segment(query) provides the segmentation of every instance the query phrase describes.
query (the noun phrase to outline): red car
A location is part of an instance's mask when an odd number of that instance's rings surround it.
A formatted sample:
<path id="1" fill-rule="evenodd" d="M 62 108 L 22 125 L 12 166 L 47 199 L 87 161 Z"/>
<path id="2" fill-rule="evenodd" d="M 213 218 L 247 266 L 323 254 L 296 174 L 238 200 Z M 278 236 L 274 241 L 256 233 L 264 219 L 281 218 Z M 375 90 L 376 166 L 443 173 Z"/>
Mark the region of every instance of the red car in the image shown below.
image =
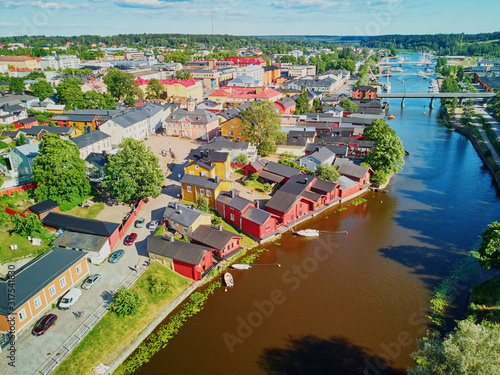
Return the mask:
<path id="1" fill-rule="evenodd" d="M 137 233 L 132 233 L 126 237 L 124 243 L 126 245 L 132 245 L 136 239 L 137 237 Z"/>
<path id="2" fill-rule="evenodd" d="M 34 327 L 32 331 L 33 336 L 38 336 L 42 335 L 55 323 L 57 319 L 57 315 L 53 314 L 48 314 L 41 318 Z"/>

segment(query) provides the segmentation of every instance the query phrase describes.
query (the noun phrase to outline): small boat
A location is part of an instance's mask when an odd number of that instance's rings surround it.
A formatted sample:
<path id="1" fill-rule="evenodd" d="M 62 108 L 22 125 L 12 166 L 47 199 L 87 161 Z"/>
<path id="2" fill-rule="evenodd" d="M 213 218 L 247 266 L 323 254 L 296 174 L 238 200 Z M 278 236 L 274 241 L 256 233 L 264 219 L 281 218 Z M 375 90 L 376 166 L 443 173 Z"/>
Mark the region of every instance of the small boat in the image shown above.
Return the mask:
<path id="1" fill-rule="evenodd" d="M 227 287 L 231 287 L 234 286 L 234 283 L 232 275 L 230 273 L 226 272 L 224 275 L 224 281 Z"/>
<path id="2" fill-rule="evenodd" d="M 295 232 L 294 233 L 301 236 L 310 237 L 316 237 L 320 235 L 320 233 L 318 230 L 310 229 L 304 229 L 306 230 L 302 230 Z"/>
<path id="3" fill-rule="evenodd" d="M 249 269 L 252 267 L 250 264 L 233 264 L 230 266 L 234 269 L 244 270 Z"/>
<path id="4" fill-rule="evenodd" d="M 392 120 L 396 118 L 394 115 L 389 115 L 388 118 L 390 120 Z"/>

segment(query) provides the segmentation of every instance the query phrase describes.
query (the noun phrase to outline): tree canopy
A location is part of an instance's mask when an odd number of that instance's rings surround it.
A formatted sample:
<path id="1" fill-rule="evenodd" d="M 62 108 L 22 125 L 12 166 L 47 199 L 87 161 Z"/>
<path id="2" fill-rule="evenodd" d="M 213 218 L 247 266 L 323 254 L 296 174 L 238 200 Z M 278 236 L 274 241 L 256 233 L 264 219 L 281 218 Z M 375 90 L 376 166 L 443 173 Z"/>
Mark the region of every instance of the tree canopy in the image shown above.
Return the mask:
<path id="1" fill-rule="evenodd" d="M 275 107 L 274 104 L 269 101 L 264 101 L 260 102 L 252 102 L 248 109 L 241 111 L 242 119 L 242 131 L 252 144 L 256 145 L 260 155 L 268 155 L 274 153 L 276 150 L 276 143 L 284 142 L 286 139 L 286 134 L 281 132 L 280 121 L 280 116 Z"/>
<path id="2" fill-rule="evenodd" d="M 52 87 L 48 82 L 44 80 L 41 80 L 32 84 L 31 83 L 30 90 L 32 91 L 33 95 L 37 97 L 42 101 L 51 96 L 54 95 L 54 91 Z"/>
<path id="3" fill-rule="evenodd" d="M 105 176 L 103 181 L 103 185 L 108 188 L 109 193 L 121 201 L 126 202 L 147 197 L 151 197 L 155 198 L 160 195 L 164 177 L 157 158 L 150 149 L 140 142 L 131 138 L 126 138 L 120 145 L 120 149 L 115 155 L 111 155 L 108 162 L 105 166 Z"/>
<path id="4" fill-rule="evenodd" d="M 309 112 L 312 112 L 312 109 L 309 103 L 308 94 L 307 92 L 304 88 L 301 92 L 301 93 L 297 99 L 296 100 L 296 108 L 294 112 L 294 114 L 298 115 Z"/>
<path id="5" fill-rule="evenodd" d="M 9 85 L 8 87 L 9 91 L 21 91 L 25 90 L 25 86 L 24 82 L 22 78 L 15 77 L 11 77 L 9 80 Z"/>
<path id="6" fill-rule="evenodd" d="M 35 190 L 35 195 L 39 201 L 47 199 L 51 199 L 59 203 L 85 197 L 90 193 L 90 184 L 86 177 L 85 163 L 80 157 L 80 153 L 77 147 L 73 142 L 61 139 L 56 134 L 46 133 L 39 145 L 39 155 L 34 159 L 32 171 L 33 179 L 38 186 Z"/>
<path id="7" fill-rule="evenodd" d="M 147 86 L 148 94 L 148 98 L 155 99 L 157 99 L 162 98 L 165 88 L 159 81 L 158 79 L 152 78 L 148 84 Z"/>
<path id="8" fill-rule="evenodd" d="M 488 229 L 487 229 L 481 234 L 482 242 L 478 251 L 480 256 L 479 260 L 482 267 L 486 269 L 495 268 L 500 268 L 500 223 L 496 221 L 488 225 Z"/>
<path id="9" fill-rule="evenodd" d="M 124 287 L 120 287 L 113 296 L 113 300 L 110 306 L 110 310 L 117 314 L 120 317 L 132 315 L 132 316 L 136 314 L 143 303 L 138 292 Z"/>
<path id="10" fill-rule="evenodd" d="M 338 167 L 334 165 L 326 163 L 322 163 L 316 167 L 316 174 L 319 178 L 324 180 L 333 182 L 338 180 L 337 179 L 341 176 L 337 169 Z"/>
<path id="11" fill-rule="evenodd" d="M 104 82 L 107 86 L 108 90 L 113 97 L 119 100 L 122 100 L 126 98 L 133 98 L 142 96 L 142 91 L 135 83 L 135 78 L 131 73 L 125 72 L 115 68 L 110 68 L 104 78 Z"/>
<path id="12" fill-rule="evenodd" d="M 342 98 L 339 103 L 341 107 L 345 109 L 354 110 L 358 109 L 358 105 L 354 103 L 350 100 L 347 98 Z"/>

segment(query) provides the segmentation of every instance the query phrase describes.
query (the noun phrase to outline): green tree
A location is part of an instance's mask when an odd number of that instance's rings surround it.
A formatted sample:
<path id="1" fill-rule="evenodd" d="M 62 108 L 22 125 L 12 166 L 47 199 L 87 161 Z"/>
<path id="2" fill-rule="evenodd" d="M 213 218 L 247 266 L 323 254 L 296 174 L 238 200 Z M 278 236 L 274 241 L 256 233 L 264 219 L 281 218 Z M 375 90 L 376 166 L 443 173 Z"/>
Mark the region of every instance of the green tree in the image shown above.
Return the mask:
<path id="1" fill-rule="evenodd" d="M 251 180 L 256 181 L 258 180 L 259 176 L 259 174 L 257 173 L 253 173 L 250 178 Z"/>
<path id="2" fill-rule="evenodd" d="M 220 216 L 216 216 L 214 215 L 211 221 L 212 225 L 217 226 L 220 224 L 222 224 L 222 218 Z"/>
<path id="3" fill-rule="evenodd" d="M 377 119 L 372 122 L 371 126 L 365 128 L 363 132 L 363 139 L 368 140 L 376 140 L 381 138 L 385 134 L 389 134 L 394 135 L 396 134 L 395 130 L 390 127 L 383 119 Z"/>
<path id="4" fill-rule="evenodd" d="M 296 100 L 296 110 L 295 108 L 294 114 L 299 115 L 305 113 L 311 112 L 312 111 L 311 107 L 309 103 L 308 94 L 307 92 L 304 88 L 301 92 L 301 93 L 297 99 Z"/>
<path id="5" fill-rule="evenodd" d="M 130 73 L 119 70 L 115 68 L 110 68 L 104 78 L 104 82 L 107 86 L 108 90 L 113 97 L 119 100 L 122 100 L 126 98 L 134 98 L 142 96 L 142 91 L 135 83 L 135 77 Z"/>
<path id="6" fill-rule="evenodd" d="M 129 96 L 130 97 L 127 97 L 123 100 L 124 104 L 128 106 L 129 107 L 134 107 L 136 106 L 135 101 L 135 99 L 134 98 Z"/>
<path id="7" fill-rule="evenodd" d="M 264 183 L 263 186 L 263 190 L 264 192 L 268 192 L 272 190 L 272 188 L 271 184 L 267 183 Z"/>
<path id="8" fill-rule="evenodd" d="M 464 78 L 464 70 L 463 66 L 458 66 L 456 74 L 456 79 L 457 77 L 458 82 L 462 82 Z"/>
<path id="9" fill-rule="evenodd" d="M 326 163 L 322 163 L 316 167 L 316 175 L 321 179 L 332 182 L 337 181 L 340 176 L 340 174 L 337 169 L 337 166 L 330 164 Z"/>
<path id="10" fill-rule="evenodd" d="M 496 221 L 488 225 L 488 229 L 487 229 L 481 234 L 482 242 L 478 251 L 479 253 L 479 260 L 482 267 L 486 269 L 495 268 L 500 268 L 500 223 Z"/>
<path id="11" fill-rule="evenodd" d="M 202 211 L 209 212 L 208 201 L 207 199 L 202 196 L 199 196 L 197 200 L 197 204 L 196 207 L 197 209 Z"/>
<path id="12" fill-rule="evenodd" d="M 249 163 L 247 155 L 243 153 L 242 153 L 237 156 L 236 161 L 237 164 L 245 164 L 245 165 Z"/>
<path id="13" fill-rule="evenodd" d="M 339 103 L 342 108 L 350 110 L 356 110 L 358 109 L 358 105 L 354 103 L 350 100 L 347 98 L 342 98 Z"/>
<path id="14" fill-rule="evenodd" d="M 81 89 L 82 81 L 78 78 L 69 77 L 63 80 L 57 87 L 57 93 L 56 98 L 62 103 L 66 105 L 67 109 L 71 109 L 78 108 L 80 109 L 84 108 L 84 95 Z"/>
<path id="15" fill-rule="evenodd" d="M 43 224 L 36 214 L 30 214 L 25 218 L 20 215 L 16 215 L 11 216 L 11 221 L 14 226 L 14 231 L 24 237 L 33 236 L 40 234 L 43 228 Z"/>
<path id="16" fill-rule="evenodd" d="M 419 340 L 419 349 L 410 356 L 416 361 L 417 367 L 408 370 L 408 375 L 474 375 L 478 374 L 485 375 L 495 375 L 500 373 L 500 344 L 500 326 L 486 322 L 481 324 L 476 324 L 470 320 L 459 321 L 457 327 L 443 339 L 435 332 L 431 332 L 428 337 Z"/>
<path id="17" fill-rule="evenodd" d="M 134 315 L 137 313 L 143 302 L 138 292 L 124 287 L 120 287 L 113 296 L 113 300 L 110 306 L 110 310 L 117 314 L 120 317 Z"/>
<path id="18" fill-rule="evenodd" d="M 151 79 L 147 86 L 148 94 L 148 98 L 155 99 L 157 99 L 162 98 L 165 88 L 159 81 L 158 79 Z"/>
<path id="19" fill-rule="evenodd" d="M 281 132 L 280 120 L 280 116 L 271 102 L 266 100 L 261 102 L 252 102 L 248 109 L 241 111 L 242 119 L 242 131 L 252 144 L 256 145 L 260 155 L 268 155 L 274 153 L 276 150 L 276 144 L 286 140 L 286 134 Z"/>
<path id="20" fill-rule="evenodd" d="M 38 200 L 52 199 L 59 203 L 85 197 L 90 193 L 90 184 L 86 177 L 85 163 L 80 157 L 80 153 L 77 147 L 73 142 L 61 139 L 56 134 L 46 133 L 39 145 L 39 155 L 34 159 L 32 172 L 34 181 L 39 185 L 34 192 Z"/>
<path id="21" fill-rule="evenodd" d="M 111 155 L 108 162 L 105 166 L 105 176 L 102 184 L 108 189 L 109 193 L 120 201 L 125 202 L 148 197 L 157 198 L 160 194 L 164 179 L 163 173 L 159 165 L 158 159 L 151 150 L 139 141 L 131 138 L 126 138 L 120 145 L 120 149 L 115 155 Z"/>
<path id="22" fill-rule="evenodd" d="M 454 77 L 450 76 L 448 76 L 443 80 L 440 91 L 443 92 L 460 92 L 460 88 Z"/>
<path id="23" fill-rule="evenodd" d="M 367 75 L 363 75 L 365 76 L 360 77 L 356 82 L 354 86 L 357 87 L 362 86 L 366 86 L 370 84 L 370 79 Z"/>
<path id="24" fill-rule="evenodd" d="M 18 137 L 16 141 L 16 146 L 21 146 L 27 144 L 25 134 L 21 132 Z"/>
<path id="25" fill-rule="evenodd" d="M 54 95 L 54 91 L 52 87 L 48 82 L 44 80 L 41 80 L 33 84 L 29 87 L 34 96 L 38 97 L 41 101 L 45 100 L 46 98 L 51 96 Z"/>
<path id="26" fill-rule="evenodd" d="M 185 72 L 181 70 L 177 70 L 175 74 L 175 78 L 177 79 L 186 80 L 192 78 L 192 74 L 189 72 Z"/>
<path id="27" fill-rule="evenodd" d="M 25 90 L 25 86 L 24 82 L 22 78 L 15 77 L 11 77 L 10 80 L 8 89 L 10 90 L 8 91 L 21 91 Z"/>
<path id="28" fill-rule="evenodd" d="M 89 90 L 83 94 L 83 107 L 89 109 L 116 109 L 117 105 L 113 97 L 109 94 L 101 94 L 94 90 Z"/>
<path id="29" fill-rule="evenodd" d="M 474 113 L 473 103 L 471 99 L 469 99 L 465 104 L 463 107 L 463 110 L 461 116 L 461 122 L 465 125 L 469 123 L 471 121 L 473 113 Z"/>
<path id="30" fill-rule="evenodd" d="M 27 79 L 36 80 L 40 78 L 45 80 L 46 79 L 46 75 L 42 72 L 36 71 L 31 71 L 26 77 Z"/>

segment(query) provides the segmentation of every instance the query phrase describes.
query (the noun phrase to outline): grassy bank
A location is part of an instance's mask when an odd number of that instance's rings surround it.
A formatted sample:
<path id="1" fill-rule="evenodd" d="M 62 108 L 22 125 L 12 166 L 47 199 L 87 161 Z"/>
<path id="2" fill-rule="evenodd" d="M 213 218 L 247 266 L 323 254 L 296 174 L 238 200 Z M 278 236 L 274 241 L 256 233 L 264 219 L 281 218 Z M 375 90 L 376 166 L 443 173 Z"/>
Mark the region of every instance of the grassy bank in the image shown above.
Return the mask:
<path id="1" fill-rule="evenodd" d="M 58 375 L 69 374 L 76 375 L 93 374 L 93 368 L 100 363 L 111 363 L 126 347 L 130 345 L 149 324 L 155 319 L 157 315 L 189 285 L 190 281 L 158 263 L 154 262 L 132 287 L 131 289 L 137 291 L 144 302 L 137 315 L 120 318 L 114 313 L 108 312 L 67 358 L 57 367 L 53 374 Z M 171 282 L 171 288 L 167 294 L 158 296 L 150 292 L 148 276 L 152 274 L 165 274 Z"/>
<path id="2" fill-rule="evenodd" d="M 500 323 L 500 276 L 495 276 L 494 278 L 482 284 L 473 286 L 473 297 L 469 309 L 469 314 L 474 316 L 477 321 L 481 321 L 486 320 L 497 323 Z"/>

